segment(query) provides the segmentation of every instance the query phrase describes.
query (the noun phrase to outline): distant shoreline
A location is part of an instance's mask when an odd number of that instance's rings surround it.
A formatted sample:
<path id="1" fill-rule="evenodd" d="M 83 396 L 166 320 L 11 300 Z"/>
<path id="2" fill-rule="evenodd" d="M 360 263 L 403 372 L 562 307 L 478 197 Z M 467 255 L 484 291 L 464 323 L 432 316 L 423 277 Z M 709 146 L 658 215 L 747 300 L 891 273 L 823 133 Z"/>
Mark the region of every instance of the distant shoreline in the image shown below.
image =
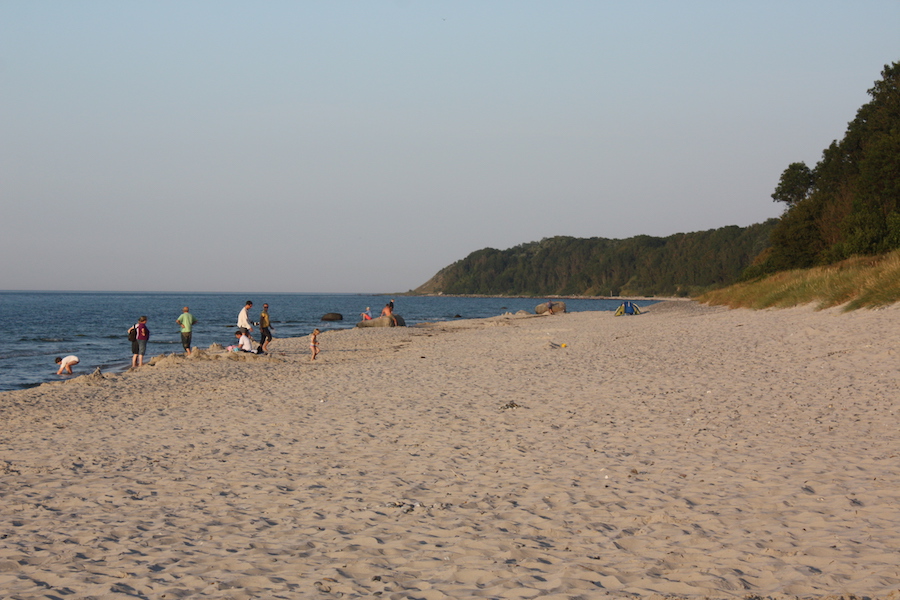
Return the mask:
<path id="1" fill-rule="evenodd" d="M 458 298 L 525 299 L 532 299 L 539 300 L 544 298 L 553 299 L 601 300 L 644 301 L 662 302 L 665 301 L 691 301 L 694 299 L 687 297 L 658 297 L 636 296 L 595 296 L 573 295 L 502 295 L 480 294 L 454 294 L 432 293 L 421 293 L 407 292 L 403 293 L 394 294 L 394 296 L 412 297 L 435 297 Z"/>

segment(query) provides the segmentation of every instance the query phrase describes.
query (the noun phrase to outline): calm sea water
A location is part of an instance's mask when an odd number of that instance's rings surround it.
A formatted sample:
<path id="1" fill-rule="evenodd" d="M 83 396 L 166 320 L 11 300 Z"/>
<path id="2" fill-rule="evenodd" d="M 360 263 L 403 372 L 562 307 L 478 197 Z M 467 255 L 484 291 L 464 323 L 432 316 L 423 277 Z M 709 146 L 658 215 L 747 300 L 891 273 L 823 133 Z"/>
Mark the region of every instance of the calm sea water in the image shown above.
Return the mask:
<path id="1" fill-rule="evenodd" d="M 182 352 L 179 327 L 176 320 L 186 304 L 199 322 L 194 328 L 193 346 L 204 348 L 215 342 L 225 345 L 232 344 L 238 313 L 248 299 L 254 302 L 250 320 L 257 321 L 263 304 L 268 302 L 275 338 L 307 336 L 316 326 L 323 331 L 353 327 L 367 305 L 377 315 L 390 298 L 378 295 L 362 295 L 174 293 L 0 292 L 0 391 L 19 389 L 58 379 L 54 357 L 75 354 L 82 360 L 75 370 L 75 376 L 93 372 L 98 366 L 104 371 L 120 372 L 130 366 L 131 352 L 126 330 L 142 315 L 147 316 L 151 335 L 145 360 L 160 354 Z M 395 311 L 410 325 L 461 318 L 482 318 L 520 310 L 532 311 L 543 299 L 515 298 L 395 297 Z M 565 299 L 569 311 L 616 310 L 620 300 Z M 329 312 L 341 313 L 345 320 L 338 322 L 322 322 L 320 317 Z"/>

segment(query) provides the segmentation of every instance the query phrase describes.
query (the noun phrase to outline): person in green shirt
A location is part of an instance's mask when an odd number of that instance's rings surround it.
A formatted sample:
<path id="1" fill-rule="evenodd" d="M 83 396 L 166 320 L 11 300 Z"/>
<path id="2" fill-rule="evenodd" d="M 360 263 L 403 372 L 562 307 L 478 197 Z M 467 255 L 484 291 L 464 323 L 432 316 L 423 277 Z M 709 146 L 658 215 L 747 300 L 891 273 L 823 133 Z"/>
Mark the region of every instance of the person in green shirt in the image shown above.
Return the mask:
<path id="1" fill-rule="evenodd" d="M 198 322 L 195 318 L 189 311 L 189 307 L 185 306 L 181 315 L 175 320 L 181 326 L 181 338 L 183 347 L 187 356 L 190 356 L 191 352 L 192 326 Z"/>

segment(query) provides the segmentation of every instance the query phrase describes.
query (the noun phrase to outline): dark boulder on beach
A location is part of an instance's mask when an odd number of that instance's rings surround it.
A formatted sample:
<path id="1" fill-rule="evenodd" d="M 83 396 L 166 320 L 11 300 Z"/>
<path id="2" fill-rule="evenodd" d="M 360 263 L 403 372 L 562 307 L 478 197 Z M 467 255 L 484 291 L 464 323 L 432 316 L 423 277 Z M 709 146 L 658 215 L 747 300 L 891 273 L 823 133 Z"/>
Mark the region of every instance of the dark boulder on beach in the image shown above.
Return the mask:
<path id="1" fill-rule="evenodd" d="M 342 314 L 338 313 L 327 313 L 321 317 L 321 321 L 339 321 L 343 320 Z"/>
<path id="2" fill-rule="evenodd" d="M 405 327 L 406 323 L 402 317 L 398 315 L 394 315 L 390 316 L 382 316 L 368 320 L 363 320 L 357 323 L 355 327 L 391 327 L 398 326 Z"/>
<path id="3" fill-rule="evenodd" d="M 552 302 L 553 314 L 562 313 L 566 313 L 566 304 L 563 302 L 559 302 L 555 301 Z M 535 314 L 543 314 L 547 312 L 548 308 L 548 303 L 543 303 L 535 306 Z"/>

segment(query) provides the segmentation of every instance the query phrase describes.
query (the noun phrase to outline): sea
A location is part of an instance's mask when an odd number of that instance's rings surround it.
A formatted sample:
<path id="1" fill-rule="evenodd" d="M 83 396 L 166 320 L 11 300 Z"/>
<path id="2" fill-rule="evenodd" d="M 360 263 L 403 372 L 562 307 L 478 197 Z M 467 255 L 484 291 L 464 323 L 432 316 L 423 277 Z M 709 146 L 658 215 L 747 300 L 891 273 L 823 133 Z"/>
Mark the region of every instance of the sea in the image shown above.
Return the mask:
<path id="1" fill-rule="evenodd" d="M 0 291 L 0 391 L 22 389 L 65 378 L 56 374 L 55 357 L 73 354 L 81 359 L 72 376 L 88 374 L 100 368 L 102 372 L 122 372 L 130 367 L 131 347 L 126 331 L 142 316 L 147 316 L 150 335 L 145 362 L 157 355 L 183 352 L 177 319 L 186 305 L 198 321 L 193 330 L 192 346 L 205 348 L 214 343 L 233 345 L 238 313 L 248 300 L 252 300 L 251 320 L 257 322 L 263 303 L 268 303 L 274 338 L 306 336 L 316 327 L 323 331 L 353 328 L 367 306 L 376 317 L 388 300 L 395 300 L 395 313 L 403 317 L 408 326 L 429 322 L 490 317 L 521 310 L 530 312 L 547 299 L 510 297 L 398 296 L 356 294 L 222 293 L 60 292 Z M 564 299 L 568 312 L 589 311 L 615 311 L 622 299 Z M 344 316 L 342 321 L 321 321 L 326 313 L 338 313 Z"/>

